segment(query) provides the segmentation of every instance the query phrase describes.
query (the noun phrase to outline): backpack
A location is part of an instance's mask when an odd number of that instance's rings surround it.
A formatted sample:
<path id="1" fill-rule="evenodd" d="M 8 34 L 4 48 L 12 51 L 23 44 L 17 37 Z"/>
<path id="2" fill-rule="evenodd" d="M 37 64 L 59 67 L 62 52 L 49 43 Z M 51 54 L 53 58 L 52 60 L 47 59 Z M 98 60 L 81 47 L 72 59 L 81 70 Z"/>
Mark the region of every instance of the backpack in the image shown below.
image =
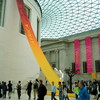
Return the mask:
<path id="1" fill-rule="evenodd" d="M 34 89 L 38 89 L 38 83 L 34 83 Z"/>
<path id="2" fill-rule="evenodd" d="M 21 84 L 18 84 L 17 86 L 17 90 L 21 90 Z"/>

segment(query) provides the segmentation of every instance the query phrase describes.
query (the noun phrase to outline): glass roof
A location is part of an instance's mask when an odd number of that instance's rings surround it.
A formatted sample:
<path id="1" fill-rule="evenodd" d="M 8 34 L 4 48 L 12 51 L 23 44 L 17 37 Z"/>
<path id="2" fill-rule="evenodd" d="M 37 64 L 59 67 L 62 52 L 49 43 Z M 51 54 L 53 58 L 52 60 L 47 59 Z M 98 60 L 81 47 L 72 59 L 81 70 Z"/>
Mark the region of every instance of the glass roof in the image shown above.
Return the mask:
<path id="1" fill-rule="evenodd" d="M 99 28 L 100 28 L 100 0 L 37 0 L 39 3 L 41 7 L 42 11 L 42 19 L 41 38 L 59 38 L 80 33 L 87 31 L 92 30 Z"/>

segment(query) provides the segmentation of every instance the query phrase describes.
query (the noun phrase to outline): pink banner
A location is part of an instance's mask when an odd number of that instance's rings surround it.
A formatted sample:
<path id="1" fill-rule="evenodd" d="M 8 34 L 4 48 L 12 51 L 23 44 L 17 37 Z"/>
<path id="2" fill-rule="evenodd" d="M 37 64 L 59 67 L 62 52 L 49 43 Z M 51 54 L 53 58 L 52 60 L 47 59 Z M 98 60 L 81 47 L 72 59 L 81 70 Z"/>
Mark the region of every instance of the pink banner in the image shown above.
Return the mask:
<path id="1" fill-rule="evenodd" d="M 99 53 L 99 57 L 100 55 L 100 33 L 98 36 L 98 41 Z"/>
<path id="2" fill-rule="evenodd" d="M 86 37 L 86 54 L 87 66 L 87 73 L 92 73 L 92 48 L 91 37 Z"/>
<path id="3" fill-rule="evenodd" d="M 80 73 L 80 43 L 79 39 L 75 40 L 74 41 L 74 52 L 75 56 L 74 54 L 75 58 L 75 71 L 76 73 Z"/>

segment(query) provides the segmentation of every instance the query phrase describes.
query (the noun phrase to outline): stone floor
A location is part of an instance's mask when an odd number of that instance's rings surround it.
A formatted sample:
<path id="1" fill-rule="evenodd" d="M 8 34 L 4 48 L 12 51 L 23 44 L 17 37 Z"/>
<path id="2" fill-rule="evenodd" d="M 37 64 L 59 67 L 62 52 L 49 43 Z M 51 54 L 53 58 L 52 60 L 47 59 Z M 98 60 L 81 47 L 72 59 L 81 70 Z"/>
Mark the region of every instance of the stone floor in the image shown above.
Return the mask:
<path id="1" fill-rule="evenodd" d="M 0 100 L 18 100 L 17 96 L 16 92 L 14 95 L 13 93 L 11 99 L 8 98 L 8 96 L 5 98 L 0 98 Z M 27 94 L 22 94 L 21 99 L 19 100 L 28 100 L 28 98 Z M 43 100 L 51 100 L 51 97 L 49 96 L 45 96 L 45 99 Z M 32 94 L 31 100 L 35 100 L 33 98 L 33 96 Z M 70 98 L 70 100 L 76 100 L 74 98 Z M 58 97 L 59 96 L 56 96 L 57 100 L 59 100 Z"/>
<path id="2" fill-rule="evenodd" d="M 12 93 L 11 99 L 8 98 L 8 93 L 6 98 L 0 98 L 0 100 L 14 100 L 18 100 L 16 91 L 15 93 Z M 28 97 L 26 92 L 24 92 L 26 91 L 22 92 L 21 99 L 19 100 L 28 100 Z M 51 97 L 49 96 L 45 96 L 45 99 L 43 100 L 51 100 Z M 93 97 L 92 95 L 90 100 L 95 100 L 97 99 L 92 99 Z M 35 100 L 33 98 L 33 93 L 31 99 L 31 100 Z M 75 98 L 70 98 L 70 100 L 75 100 Z M 59 100 L 58 97 L 59 96 L 56 96 L 57 100 Z"/>

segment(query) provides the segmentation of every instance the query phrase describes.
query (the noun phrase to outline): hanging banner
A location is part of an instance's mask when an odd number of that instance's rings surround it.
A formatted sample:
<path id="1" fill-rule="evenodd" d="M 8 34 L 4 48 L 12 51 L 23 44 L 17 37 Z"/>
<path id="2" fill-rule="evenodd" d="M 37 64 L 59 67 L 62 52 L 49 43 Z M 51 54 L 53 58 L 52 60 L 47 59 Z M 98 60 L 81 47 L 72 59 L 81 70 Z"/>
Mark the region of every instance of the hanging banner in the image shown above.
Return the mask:
<path id="1" fill-rule="evenodd" d="M 100 33 L 98 36 L 98 41 L 99 53 L 99 57 L 100 55 Z"/>
<path id="2" fill-rule="evenodd" d="M 87 66 L 87 73 L 92 73 L 92 67 L 93 69 L 92 64 L 92 48 L 91 37 L 86 37 L 86 54 Z"/>
<path id="3" fill-rule="evenodd" d="M 93 71 L 92 75 L 92 79 L 97 79 L 97 73 L 94 73 Z"/>
<path id="4" fill-rule="evenodd" d="M 40 66 L 42 71 L 50 83 L 51 85 L 52 81 L 54 81 L 56 86 L 58 86 L 58 82 L 61 81 L 57 74 L 56 74 L 48 62 L 43 53 L 42 50 L 39 45 L 37 41 L 33 31 L 29 20 L 27 14 L 23 1 L 24 0 L 16 0 L 19 12 L 23 27 L 25 31 L 25 33 L 31 48 L 37 61 Z M 33 68 L 32 70 L 34 70 Z"/>
<path id="5" fill-rule="evenodd" d="M 79 39 L 75 40 L 74 41 L 74 51 L 75 63 L 75 71 L 76 73 L 80 73 L 80 43 Z"/>

